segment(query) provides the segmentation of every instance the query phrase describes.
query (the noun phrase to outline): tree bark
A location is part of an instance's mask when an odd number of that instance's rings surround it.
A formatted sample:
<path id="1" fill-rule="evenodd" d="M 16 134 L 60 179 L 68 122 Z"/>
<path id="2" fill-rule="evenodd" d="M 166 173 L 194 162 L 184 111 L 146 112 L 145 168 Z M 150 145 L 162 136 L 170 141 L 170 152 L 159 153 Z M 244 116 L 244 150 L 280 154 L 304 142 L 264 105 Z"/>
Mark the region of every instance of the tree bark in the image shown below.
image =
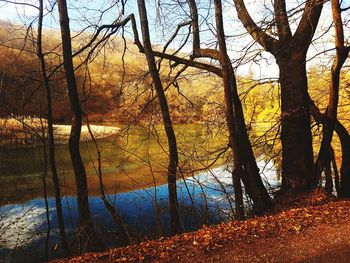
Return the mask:
<path id="1" fill-rule="evenodd" d="M 71 38 L 69 24 L 69 19 L 66 0 L 58 0 L 59 18 L 60 22 L 62 43 L 65 74 L 72 115 L 72 120 L 69 141 L 69 150 L 75 176 L 78 207 L 79 235 L 81 243 L 81 248 L 89 250 L 95 249 L 99 244 L 98 239 L 94 232 L 92 224 L 88 199 L 88 191 L 86 173 L 84 165 L 81 157 L 79 144 L 82 124 L 82 112 L 75 76 L 72 55 Z"/>
<path id="2" fill-rule="evenodd" d="M 329 99 L 327 109 L 325 113 L 326 120 L 323 126 L 323 135 L 319 152 L 317 160 L 315 164 L 318 177 L 321 177 L 322 172 L 325 172 L 326 178 L 326 184 L 329 179 L 327 181 L 327 176 L 329 177 L 329 168 L 331 164 L 331 157 L 330 151 L 333 134 L 335 125 L 337 118 L 337 113 L 339 97 L 339 92 L 340 76 L 341 70 L 348 56 L 350 49 L 344 45 L 344 36 L 342 20 L 341 15 L 341 9 L 340 5 L 339 0 L 332 0 L 332 13 L 335 31 L 335 41 L 336 53 L 331 69 L 331 81 L 329 87 Z M 330 188 L 328 185 L 328 191 Z"/>
<path id="3" fill-rule="evenodd" d="M 340 170 L 340 192 L 339 196 L 349 198 L 350 196 L 350 136 L 348 132 L 342 124 L 338 121 L 336 121 L 335 126 L 335 131 L 336 131 L 341 142 L 342 152 L 342 162 Z"/>
<path id="4" fill-rule="evenodd" d="M 49 79 L 47 75 L 46 69 L 46 65 L 44 56 L 42 48 L 42 35 L 43 13 L 43 0 L 39 0 L 39 5 L 38 27 L 37 48 L 37 55 L 39 59 L 40 63 L 40 69 L 43 80 L 44 87 L 46 92 L 47 108 L 47 119 L 49 147 L 49 160 L 52 176 L 54 186 L 56 210 L 60 236 L 60 241 L 63 249 L 67 257 L 69 254 L 69 249 L 66 236 L 62 206 L 61 201 L 60 182 L 57 171 L 56 167 L 55 152 L 55 145 L 53 129 L 52 106 L 51 92 L 50 88 Z"/>
<path id="5" fill-rule="evenodd" d="M 216 27 L 217 31 L 217 35 L 220 53 L 220 62 L 222 70 L 222 77 L 224 86 L 226 115 L 226 120 L 230 137 L 230 142 L 236 164 L 234 173 L 236 178 L 233 179 L 235 183 L 238 193 L 241 192 L 240 187 L 240 179 L 242 178 L 245 183 L 247 193 L 253 199 L 255 213 L 264 213 L 272 205 L 270 197 L 261 179 L 247 131 L 245 124 L 243 110 L 239 96 L 235 77 L 231 62 L 227 52 L 225 36 L 223 24 L 221 0 L 215 0 Z M 244 198 L 238 196 L 239 201 Z M 243 211 L 237 211 L 240 213 Z"/>
<path id="6" fill-rule="evenodd" d="M 155 59 L 152 48 L 150 38 L 148 26 L 147 12 L 144 0 L 138 0 L 138 4 L 144 47 L 144 53 L 145 53 L 148 65 L 153 81 L 160 105 L 163 122 L 168 141 L 169 151 L 168 178 L 169 204 L 170 212 L 171 228 L 172 234 L 180 233 L 182 230 L 178 209 L 176 178 L 178 162 L 178 155 L 176 138 L 170 115 L 167 101 L 156 65 Z"/>
<path id="7" fill-rule="evenodd" d="M 282 129 L 281 139 L 282 147 L 282 191 L 297 192 L 307 191 L 313 188 L 317 185 L 317 178 L 313 163 L 313 154 L 308 94 L 307 93 L 306 54 L 315 32 L 317 26 L 324 2 L 321 0 L 307 0 L 305 4 L 304 10 L 298 26 L 293 36 L 289 25 L 285 0 L 275 0 L 274 5 L 278 39 L 268 34 L 254 22 L 247 9 L 243 0 L 233 0 L 240 20 L 254 40 L 258 42 L 264 49 L 274 55 L 280 70 L 281 97 L 282 111 L 281 119 Z"/>
<path id="8" fill-rule="evenodd" d="M 338 136 L 340 140 L 342 151 L 342 162 L 340 170 L 340 184 L 338 194 L 341 197 L 350 197 L 350 161 L 349 163 L 350 157 L 350 135 L 344 126 L 336 118 L 334 129 Z M 322 114 L 313 101 L 310 98 L 311 111 L 314 118 L 318 123 L 322 123 L 324 125 L 327 121 L 327 116 L 324 114 Z M 335 158 L 333 158 L 333 168 L 335 172 L 336 179 L 337 179 L 338 174 L 336 170 Z M 336 187 L 338 187 L 337 184 L 337 180 L 336 183 Z"/>
<path id="9" fill-rule="evenodd" d="M 281 133 L 282 153 L 282 190 L 286 191 L 299 192 L 306 191 L 317 186 L 318 179 L 315 173 L 313 158 L 312 138 L 310 124 L 310 115 L 308 90 L 305 62 L 305 53 L 297 59 L 287 58 L 283 55 L 277 59 L 280 70 L 281 98 L 281 119 L 282 129 Z"/>
<path id="10" fill-rule="evenodd" d="M 235 210 L 236 218 L 239 220 L 244 220 L 245 218 L 244 206 L 243 193 L 241 181 L 241 179 L 243 175 L 242 167 L 240 165 L 238 161 L 234 161 L 234 165 L 232 173 L 232 178 L 234 190 L 235 206 Z"/>

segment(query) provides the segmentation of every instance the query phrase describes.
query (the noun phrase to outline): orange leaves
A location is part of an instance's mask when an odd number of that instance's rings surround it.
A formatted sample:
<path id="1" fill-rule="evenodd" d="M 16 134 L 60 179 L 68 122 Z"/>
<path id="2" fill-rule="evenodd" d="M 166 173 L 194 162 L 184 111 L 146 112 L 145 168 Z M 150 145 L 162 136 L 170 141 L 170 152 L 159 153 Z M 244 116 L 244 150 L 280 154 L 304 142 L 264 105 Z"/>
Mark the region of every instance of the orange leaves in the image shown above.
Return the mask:
<path id="1" fill-rule="evenodd" d="M 276 214 L 252 218 L 245 221 L 233 221 L 219 224 L 215 226 L 203 226 L 200 230 L 171 237 L 166 237 L 156 240 L 145 241 L 139 244 L 122 248 L 117 248 L 103 253 L 90 253 L 73 259 L 69 262 L 160 262 L 170 262 L 186 260 L 187 261 L 195 262 L 199 259 L 204 260 L 210 256 L 221 258 L 224 252 L 229 250 L 233 247 L 247 248 L 247 244 L 251 245 L 260 240 L 266 240 L 280 242 L 279 240 L 295 235 L 306 234 L 309 228 L 327 225 L 337 228 L 337 223 L 345 222 L 350 216 L 350 201 L 337 201 L 319 205 L 302 207 L 286 210 Z M 259 250 L 255 253 L 259 256 Z"/>
<path id="2" fill-rule="evenodd" d="M 297 226 L 293 226 L 292 229 L 293 230 L 297 233 L 299 233 L 301 231 L 302 227 L 301 225 L 295 225 Z"/>

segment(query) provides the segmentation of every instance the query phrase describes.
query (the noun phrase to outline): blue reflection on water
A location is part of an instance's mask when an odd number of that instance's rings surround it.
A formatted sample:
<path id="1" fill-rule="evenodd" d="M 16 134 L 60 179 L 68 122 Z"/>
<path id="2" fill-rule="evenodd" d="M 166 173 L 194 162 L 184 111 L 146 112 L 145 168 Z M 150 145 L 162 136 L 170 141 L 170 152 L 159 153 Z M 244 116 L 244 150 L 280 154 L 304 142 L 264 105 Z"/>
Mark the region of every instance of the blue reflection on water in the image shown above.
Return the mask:
<path id="1" fill-rule="evenodd" d="M 232 218 L 233 200 L 233 193 L 231 173 L 222 168 L 217 168 L 210 172 L 206 172 L 185 180 L 178 181 L 178 192 L 181 221 L 185 231 L 195 230 L 204 224 L 211 224 Z M 27 255 L 34 261 L 43 260 L 45 239 L 47 230 L 46 212 L 44 199 L 35 199 L 22 204 L 0 206 L 0 212 L 2 225 L 0 229 L 0 257 L 10 262 L 15 254 L 15 262 L 29 262 Z M 109 199 L 115 206 L 123 221 L 136 239 L 142 239 L 146 237 L 154 238 L 160 235 L 169 235 L 170 220 L 168 210 L 168 186 L 164 185 L 110 195 Z M 100 197 L 90 197 L 89 202 L 97 232 L 107 246 L 126 245 L 127 241 L 120 227 L 116 225 Z M 75 197 L 69 196 L 62 199 L 66 230 L 71 239 L 77 224 L 77 202 Z M 59 243 L 58 234 L 58 224 L 56 215 L 54 198 L 48 198 L 51 226 L 50 245 L 53 249 Z M 276 186 L 278 182 L 273 177 L 269 178 L 270 185 Z M 50 251 L 53 256 L 60 256 L 61 250 Z M 38 257 L 33 257 L 33 252 L 37 253 Z"/>

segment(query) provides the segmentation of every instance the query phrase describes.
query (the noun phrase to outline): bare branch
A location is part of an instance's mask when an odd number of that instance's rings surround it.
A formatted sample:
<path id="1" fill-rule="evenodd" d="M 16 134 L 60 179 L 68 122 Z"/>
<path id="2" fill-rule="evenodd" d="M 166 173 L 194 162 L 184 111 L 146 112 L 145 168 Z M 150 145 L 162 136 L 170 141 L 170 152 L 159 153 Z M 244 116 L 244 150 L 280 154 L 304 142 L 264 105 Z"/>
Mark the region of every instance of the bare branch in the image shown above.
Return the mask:
<path id="1" fill-rule="evenodd" d="M 253 38 L 256 41 L 267 51 L 274 53 L 277 47 L 278 42 L 279 41 L 265 32 L 254 22 L 247 9 L 244 3 L 244 0 L 233 0 L 239 18 L 246 29 Z"/>
<path id="2" fill-rule="evenodd" d="M 277 27 L 279 37 L 282 42 L 286 42 L 292 38 L 292 35 L 290 27 L 286 10 L 286 4 L 285 0 L 275 0 L 274 4 L 275 14 L 275 19 Z"/>
<path id="3" fill-rule="evenodd" d="M 320 17 L 323 6 L 324 0 L 307 0 L 305 5 L 304 12 L 298 27 L 294 35 L 292 40 L 295 44 L 306 52 L 307 48 L 312 40 Z"/>

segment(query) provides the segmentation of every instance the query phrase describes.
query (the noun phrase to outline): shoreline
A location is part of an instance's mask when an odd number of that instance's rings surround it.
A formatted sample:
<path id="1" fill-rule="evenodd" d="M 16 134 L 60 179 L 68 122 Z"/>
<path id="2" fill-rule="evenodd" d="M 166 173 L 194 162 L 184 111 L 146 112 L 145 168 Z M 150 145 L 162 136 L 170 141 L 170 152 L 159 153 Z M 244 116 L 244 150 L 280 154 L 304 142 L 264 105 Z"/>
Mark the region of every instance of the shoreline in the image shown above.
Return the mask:
<path id="1" fill-rule="evenodd" d="M 0 119 L 0 145 L 5 146 L 12 146 L 23 145 L 27 146 L 32 145 L 37 145 L 42 139 L 42 135 L 44 132 L 47 137 L 47 122 L 45 119 L 31 118 L 21 118 L 17 119 L 13 118 L 7 119 Z M 121 129 L 115 126 L 110 126 L 91 124 L 90 129 L 95 139 L 99 139 L 108 137 L 117 134 Z M 70 134 L 71 125 L 61 124 L 54 124 L 53 126 L 55 139 L 56 143 L 61 144 L 69 143 L 68 141 Z M 86 124 L 82 125 L 80 141 L 87 141 L 92 140 L 89 130 Z"/>

